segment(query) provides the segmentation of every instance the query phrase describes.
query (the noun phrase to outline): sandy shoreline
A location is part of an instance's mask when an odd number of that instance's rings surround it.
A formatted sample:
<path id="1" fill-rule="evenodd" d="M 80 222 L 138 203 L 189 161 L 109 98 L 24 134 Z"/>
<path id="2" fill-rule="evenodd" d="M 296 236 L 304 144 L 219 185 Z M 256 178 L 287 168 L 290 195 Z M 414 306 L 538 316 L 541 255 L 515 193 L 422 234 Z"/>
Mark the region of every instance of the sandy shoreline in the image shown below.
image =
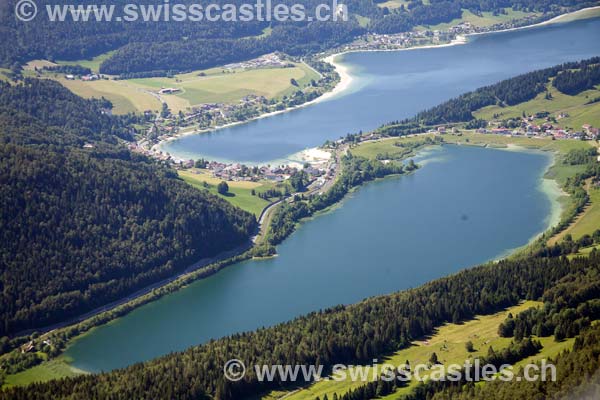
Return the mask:
<path id="1" fill-rule="evenodd" d="M 302 104 L 284 109 L 263 114 L 246 120 L 204 129 L 185 131 L 163 140 L 152 146 L 152 151 L 159 151 L 164 152 L 162 146 L 171 141 L 190 135 L 212 132 L 284 113 L 331 99 L 347 91 L 352 85 L 354 79 L 348 66 L 336 60 L 339 56 L 350 53 L 361 52 L 389 52 L 441 48 L 467 44 L 469 37 L 528 29 L 559 23 L 566 18 L 573 17 L 592 10 L 600 9 L 600 6 L 595 6 L 582 9 L 569 13 L 562 14 L 545 21 L 535 24 L 495 31 L 466 34 L 467 35 L 458 35 L 455 39 L 448 43 L 440 44 L 434 44 L 396 49 L 381 49 L 349 50 L 331 54 L 323 58 L 322 61 L 329 63 L 335 68 L 340 77 L 340 81 L 333 89 L 310 101 Z"/>

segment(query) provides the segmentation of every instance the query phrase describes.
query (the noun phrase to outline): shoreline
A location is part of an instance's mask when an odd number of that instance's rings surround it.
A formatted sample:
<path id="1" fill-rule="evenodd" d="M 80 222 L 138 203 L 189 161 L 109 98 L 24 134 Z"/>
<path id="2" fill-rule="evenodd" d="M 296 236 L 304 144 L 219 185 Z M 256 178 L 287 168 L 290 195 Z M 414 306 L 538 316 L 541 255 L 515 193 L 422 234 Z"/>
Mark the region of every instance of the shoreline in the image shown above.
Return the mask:
<path id="1" fill-rule="evenodd" d="M 600 6 L 594 6 L 581 9 L 571 12 L 558 15 L 548 20 L 544 21 L 534 24 L 494 31 L 486 32 L 478 32 L 465 35 L 468 36 L 478 36 L 487 34 L 491 34 L 515 31 L 536 28 L 554 24 L 559 23 L 567 17 L 574 16 L 578 14 L 584 13 L 588 11 L 596 10 L 600 9 Z M 576 18 L 571 21 L 579 20 L 579 18 Z M 565 22 L 571 22 L 570 20 Z"/>
<path id="2" fill-rule="evenodd" d="M 152 152 L 165 152 L 163 146 L 172 141 L 178 140 L 184 137 L 192 135 L 213 132 L 289 112 L 334 98 L 350 89 L 355 78 L 352 75 L 348 66 L 336 60 L 339 56 L 352 53 L 383 52 L 392 52 L 442 48 L 468 44 L 471 37 L 537 28 L 559 23 L 564 19 L 568 17 L 572 17 L 590 11 L 600 9 L 600 6 L 594 6 L 562 14 L 541 22 L 530 25 L 486 32 L 477 32 L 458 36 L 448 43 L 423 45 L 405 48 L 391 49 L 366 49 L 346 50 L 326 55 L 321 60 L 328 63 L 333 66 L 340 77 L 340 81 L 330 90 L 324 93 L 318 97 L 308 102 L 281 110 L 274 111 L 259 115 L 243 121 L 239 121 L 204 129 L 187 131 L 181 132 L 175 135 L 160 141 L 151 147 Z M 263 164 L 272 163 L 279 160 L 271 160 Z M 178 157 L 172 157 L 179 161 L 185 161 Z M 240 162 L 233 160 L 227 160 L 227 162 Z"/>
<path id="3" fill-rule="evenodd" d="M 143 294 L 139 294 L 135 298 L 121 299 L 120 305 L 112 305 L 111 310 L 103 310 L 95 315 L 99 317 L 105 312 L 110 312 L 120 307 L 128 308 L 123 313 L 119 313 L 113 317 L 97 325 L 93 324 L 90 328 L 85 330 L 66 341 L 66 348 L 56 359 L 65 354 L 67 349 L 76 341 L 88 334 L 91 330 L 109 323 L 128 314 L 138 308 L 180 290 L 191 283 L 210 276 L 225 268 L 242 260 L 235 260 L 239 256 L 219 261 L 220 267 L 204 275 L 202 268 L 197 268 L 197 263 L 175 277 L 171 278 L 169 282 L 161 282 L 154 284 L 157 286 Z M 558 160 L 556 151 L 533 149 L 517 145 L 510 144 L 505 147 L 490 147 L 490 149 L 508 151 L 519 151 L 541 153 L 549 155 L 549 162 L 540 177 L 538 187 L 551 201 L 551 209 L 546 219 L 548 226 L 541 232 L 535 235 L 526 243 L 519 247 L 506 250 L 489 260 L 496 261 L 518 255 L 521 251 L 534 243 L 540 236 L 552 229 L 552 221 L 556 216 L 555 212 L 559 212 L 558 217 L 562 216 L 565 208 L 557 199 L 564 194 L 556 180 L 544 177 L 549 169 L 553 167 Z M 342 205 L 352 194 L 355 190 L 359 190 L 363 185 L 373 182 L 369 181 L 352 188 L 343 198 L 309 217 L 308 219 L 315 218 Z M 162 292 L 156 289 L 172 286 L 174 290 Z M 415 155 L 426 151 L 432 146 L 424 146 Z M 78 373 L 91 373 L 88 371 L 78 368 Z M 73 369 L 73 364 L 65 360 L 66 365 Z M 59 328 L 68 329 L 73 323 Z M 84 322 L 95 317 L 93 316 L 78 322 Z M 387 176 L 380 179 L 387 179 L 393 176 Z M 468 146 L 480 147 L 473 144 Z M 458 144 L 448 143 L 454 146 Z M 277 204 L 271 204 L 271 208 Z M 45 334 L 51 334 L 51 330 Z"/>
<path id="4" fill-rule="evenodd" d="M 341 80 L 330 90 L 325 92 L 316 98 L 310 101 L 294 106 L 283 109 L 262 114 L 243 121 L 239 121 L 204 129 L 181 132 L 175 135 L 160 141 L 151 147 L 151 151 L 160 151 L 164 152 L 162 146 L 168 143 L 191 135 L 208 133 L 217 131 L 235 126 L 244 124 L 281 114 L 322 102 L 326 101 L 348 90 L 353 80 L 352 75 L 348 72 L 349 68 L 343 65 L 336 64 L 332 61 L 327 61 L 331 56 L 321 59 L 333 65 Z M 229 162 L 237 162 L 231 160 Z M 183 160 L 175 157 L 178 160 Z M 271 163 L 270 161 L 264 164 Z"/>
<path id="5" fill-rule="evenodd" d="M 296 108 L 308 105 L 313 102 L 324 101 L 333 96 L 334 96 L 343 91 L 348 90 L 348 88 L 352 82 L 352 78 L 349 72 L 347 67 L 342 71 L 347 75 L 350 80 L 346 79 L 346 86 L 342 86 L 341 85 L 343 79 L 341 73 L 340 76 L 341 79 L 339 84 L 331 91 L 326 93 L 318 98 L 310 102 L 294 107 Z M 533 237 L 525 246 L 529 245 L 540 235 L 547 231 L 551 226 L 542 232 Z M 449 43 L 444 45 L 424 46 L 429 48 L 431 47 L 450 46 L 459 44 L 461 43 L 457 43 L 453 44 Z M 510 249 L 508 255 L 516 254 L 521 248 L 517 248 L 515 249 Z M 327 57 L 330 58 L 331 62 L 334 63 L 334 59 L 340 54 L 334 54 Z M 187 271 L 182 274 L 179 277 L 183 275 L 190 276 L 194 271 Z M 549 179 L 542 176 L 541 178 L 542 180 L 541 185 L 544 186 L 545 181 L 548 181 Z M 412 50 L 417 48 L 407 48 L 409 49 L 387 50 L 388 51 L 393 51 Z M 135 300 L 136 299 L 123 299 L 125 304 Z M 552 161 L 549 165 L 545 172 L 554 165 L 555 161 Z M 559 214 L 560 216 L 564 212 L 564 208 L 562 206 Z M 554 180 L 550 180 L 551 181 L 556 183 L 555 188 L 558 187 L 558 183 Z M 553 216 L 549 214 L 549 221 L 551 222 Z M 274 113 L 279 113 L 286 112 L 286 110 L 282 110 Z M 264 115 L 257 118 L 264 118 L 268 116 L 267 114 Z M 341 87 L 336 93 L 336 88 L 340 85 Z M 554 214 L 554 206 L 550 213 L 550 214 Z M 524 29 L 529 27 L 524 27 L 522 28 L 516 28 L 519 29 Z M 322 98 L 328 95 L 330 96 L 324 99 Z M 244 123 L 249 121 L 239 122 L 240 123 Z M 133 306 L 134 309 L 139 307 Z M 553 189 L 549 187 L 545 189 Z M 101 324 L 97 326 L 101 326 L 105 324 Z M 335 64 L 334 67 L 338 70 Z M 159 287 L 165 286 L 164 284 Z M 600 7 L 593 7 L 596 8 L 600 8 Z M 374 51 L 379 51 L 377 50 L 371 50 Z M 117 319 L 114 318 L 110 320 Z M 506 256 L 501 257 L 505 258 Z M 544 190 L 543 188 L 540 190 Z M 547 23 L 548 21 L 544 22 Z"/>

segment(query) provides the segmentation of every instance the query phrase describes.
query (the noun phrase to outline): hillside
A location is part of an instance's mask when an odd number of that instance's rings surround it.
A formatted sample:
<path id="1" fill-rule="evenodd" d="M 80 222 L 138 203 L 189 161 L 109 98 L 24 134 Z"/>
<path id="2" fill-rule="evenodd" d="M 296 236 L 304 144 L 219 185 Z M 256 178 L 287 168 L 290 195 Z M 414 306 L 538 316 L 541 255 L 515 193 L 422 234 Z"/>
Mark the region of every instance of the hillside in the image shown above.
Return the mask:
<path id="1" fill-rule="evenodd" d="M 105 102 L 82 100 L 55 82 L 27 80 L 23 85 L 11 86 L 0 83 L 0 199 L 1 255 L 0 336 L 45 326 L 80 314 L 127 295 L 135 290 L 172 275 L 196 261 L 236 247 L 245 242 L 257 225 L 254 217 L 205 192 L 197 191 L 178 179 L 176 173 L 143 157 L 132 155 L 117 143 L 130 135 L 132 116 L 118 118 L 107 115 Z"/>
<path id="2" fill-rule="evenodd" d="M 297 56 L 318 53 L 344 44 L 367 32 L 383 34 L 405 32 L 424 25 L 433 26 L 462 18 L 465 10 L 477 15 L 484 13 L 503 14 L 509 8 L 521 13 L 554 13 L 569 7 L 580 8 L 596 4 L 596 1 L 560 0 L 484 0 L 408 1 L 397 7 L 380 6 L 370 0 L 347 0 L 343 2 L 347 7 L 350 17 L 347 22 L 319 21 L 315 19 L 316 7 L 322 0 L 303 1 L 307 19 L 300 21 L 247 21 L 239 20 L 235 23 L 186 20 L 172 23 L 159 19 L 149 23 L 140 20 L 133 22 L 78 22 L 68 19 L 60 23 L 51 23 L 45 15 L 38 15 L 34 22 L 22 22 L 14 18 L 13 11 L 17 0 L 10 0 L 0 5 L 0 40 L 14 45 L 0 47 L 0 67 L 12 68 L 17 73 L 20 65 L 34 59 L 65 60 L 91 59 L 111 51 L 101 62 L 100 72 L 106 74 L 136 74 L 140 77 L 165 75 L 173 71 L 190 71 L 249 59 L 275 51 L 280 51 Z M 219 0 L 212 3 L 222 5 L 228 3 L 240 4 L 244 1 Z M 112 3 L 121 11 L 126 0 L 117 0 Z M 277 2 L 291 6 L 297 2 L 291 0 Z M 43 4 L 69 4 L 65 1 L 47 2 Z M 186 0 L 178 3 L 189 5 L 195 2 Z M 163 1 L 153 1 L 149 4 L 163 4 Z"/>
<path id="3" fill-rule="evenodd" d="M 404 120 L 391 122 L 378 129 L 378 133 L 388 136 L 399 136 L 417 133 L 423 133 L 433 128 L 451 126 L 469 129 L 486 128 L 493 118 L 507 125 L 502 126 L 509 134 L 512 129 L 521 128 L 521 122 L 517 119 L 531 117 L 531 121 L 546 119 L 553 112 L 564 110 L 569 112 L 569 106 L 579 106 L 576 114 L 585 114 L 589 120 L 596 122 L 594 115 L 597 105 L 593 97 L 598 94 L 594 87 L 600 84 L 600 57 L 596 57 L 578 62 L 572 62 L 524 74 L 466 93 Z M 542 94 L 548 102 L 542 103 L 533 101 Z M 558 91 L 559 95 L 556 101 L 552 97 L 552 91 Z M 585 94 L 579 98 L 575 98 L 581 93 Z M 575 126 L 576 131 L 582 126 Z M 540 132 L 539 129 L 530 133 Z M 514 114 L 518 110 L 520 114 Z"/>

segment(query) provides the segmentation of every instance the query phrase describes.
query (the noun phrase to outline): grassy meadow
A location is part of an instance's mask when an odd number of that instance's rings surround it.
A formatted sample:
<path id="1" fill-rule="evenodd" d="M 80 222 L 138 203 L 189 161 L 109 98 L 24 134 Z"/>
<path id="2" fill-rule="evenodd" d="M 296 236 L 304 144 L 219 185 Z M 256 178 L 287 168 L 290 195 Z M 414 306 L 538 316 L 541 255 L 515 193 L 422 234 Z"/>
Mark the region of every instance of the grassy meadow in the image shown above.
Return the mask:
<path id="1" fill-rule="evenodd" d="M 21 386 L 36 382 L 44 382 L 49 380 L 75 376 L 85 373 L 75 368 L 70 366 L 63 356 L 58 358 L 43 362 L 43 363 L 13 375 L 7 375 L 3 387 Z"/>
<path id="2" fill-rule="evenodd" d="M 83 67 L 90 68 L 93 72 L 97 73 L 99 72 L 100 64 L 113 55 L 116 51 L 111 51 L 106 53 L 102 54 L 91 59 L 87 59 L 72 61 L 56 61 L 56 64 L 63 65 L 79 65 Z"/>
<path id="3" fill-rule="evenodd" d="M 594 126 L 600 126 L 600 102 L 589 104 L 585 104 L 600 96 L 600 85 L 594 89 L 588 90 L 574 96 L 567 95 L 560 92 L 549 83 L 546 87 L 553 97 L 549 100 L 547 100 L 544 93 L 539 94 L 535 99 L 513 106 L 504 107 L 498 106 L 489 106 L 481 109 L 474 113 L 475 117 L 480 119 L 491 120 L 496 116 L 502 119 L 520 118 L 524 112 L 528 115 L 533 115 L 538 112 L 547 111 L 556 117 L 562 113 L 568 114 L 568 117 L 557 120 L 558 125 L 564 128 L 572 128 L 576 130 L 581 130 L 582 125 L 587 124 Z M 538 119 L 536 123 L 544 123 L 545 119 Z"/>
<path id="4" fill-rule="evenodd" d="M 256 217 L 260 216 L 263 209 L 271 203 L 259 197 L 258 194 L 270 189 L 278 189 L 283 190 L 285 183 L 279 184 L 265 181 L 257 182 L 239 181 L 241 182 L 227 182 L 229 189 L 229 193 L 225 195 L 218 194 L 217 187 L 221 180 L 213 177 L 207 172 L 202 170 L 195 169 L 191 170 L 184 170 L 177 172 L 184 181 L 201 190 L 206 190 L 226 200 L 232 204 L 254 214 Z M 252 195 L 252 190 L 255 190 L 256 195 Z M 205 182 L 209 187 L 204 186 Z"/>
<path id="5" fill-rule="evenodd" d="M 506 14 L 493 15 L 493 12 L 484 12 L 480 15 L 477 15 L 466 9 L 463 9 L 462 18 L 458 18 L 446 23 L 442 23 L 435 25 L 429 25 L 416 27 L 417 30 L 447 30 L 452 27 L 464 22 L 468 22 L 477 27 L 486 27 L 501 23 L 508 22 L 515 19 L 520 19 L 529 16 L 536 16 L 539 14 L 520 11 L 516 11 L 511 8 L 505 8 Z"/>
<path id="6" fill-rule="evenodd" d="M 420 136 L 404 137 L 395 137 L 382 139 L 377 141 L 365 142 L 351 149 L 351 153 L 354 155 L 371 159 L 377 159 L 377 156 L 383 154 L 387 155 L 390 159 L 404 157 L 410 149 L 410 145 L 422 143 L 426 137 L 433 138 L 433 135 L 418 135 Z M 408 147 L 397 146 L 396 144 L 403 144 Z"/>
<path id="7" fill-rule="evenodd" d="M 236 103 L 249 94 L 264 96 L 269 99 L 278 98 L 291 94 L 299 89 L 291 84 L 291 80 L 295 79 L 301 88 L 320 78 L 317 72 L 304 63 L 295 63 L 293 68 L 264 68 L 248 70 L 236 70 L 228 71 L 217 68 L 176 75 L 171 78 L 164 77 L 124 80 L 103 80 L 88 82 L 77 80 L 66 80 L 62 74 L 43 74 L 45 76 L 58 81 L 74 93 L 86 98 L 105 98 L 113 102 L 115 114 L 123 114 L 129 112 L 142 112 L 148 110 L 159 111 L 163 100 L 173 112 L 183 111 L 195 105 L 206 103 Z M 166 87 L 179 88 L 179 93 L 158 95 L 159 90 Z M 39 60 L 28 65 L 31 70 L 36 66 L 52 65 Z M 92 67 L 102 61 L 95 59 L 86 63 L 72 62 Z"/>
<path id="8" fill-rule="evenodd" d="M 550 243 L 552 244 L 558 242 L 568 234 L 572 235 L 573 239 L 577 240 L 586 234 L 591 235 L 595 230 L 600 229 L 600 189 L 588 187 L 588 191 L 590 198 L 590 202 L 583 212 L 581 213 L 569 227 L 562 232 L 551 239 Z"/>
<path id="9" fill-rule="evenodd" d="M 409 6 L 410 2 L 407 0 L 388 0 L 388 1 L 377 3 L 377 6 L 381 8 L 395 9 L 399 8 L 404 5 L 407 9 Z"/>
<path id="10" fill-rule="evenodd" d="M 514 315 L 531 307 L 543 306 L 541 302 L 528 301 L 492 315 L 479 316 L 469 321 L 459 324 L 446 324 L 438 328 L 433 335 L 413 342 L 411 347 L 401 350 L 384 359 L 380 360 L 380 364 L 402 365 L 408 360 L 412 366 L 416 364 L 427 364 L 433 352 L 437 354 L 439 360 L 444 364 L 462 364 L 467 360 L 477 356 L 485 356 L 490 346 L 497 350 L 501 350 L 509 346 L 512 339 L 500 337 L 497 332 L 499 324 L 505 320 L 510 312 Z M 306 387 L 298 388 L 289 392 L 276 391 L 264 396 L 263 400 L 274 400 L 285 396 L 285 400 L 313 400 L 317 397 L 323 398 L 325 394 L 331 399 L 334 393 L 341 395 L 352 389 L 365 384 L 362 380 L 355 382 L 348 379 L 343 381 L 329 380 L 323 380 Z M 539 339 L 543 346 L 541 352 L 516 364 L 518 366 L 538 360 L 554 356 L 563 350 L 572 347 L 574 338 L 556 343 L 552 337 Z M 409 385 L 382 399 L 392 400 L 409 393 L 417 386 L 418 382 L 413 380 Z M 366 366 L 363 370 L 368 380 L 372 380 L 372 370 Z M 469 353 L 466 349 L 466 344 L 469 340 L 473 343 L 475 352 Z M 423 375 L 428 376 L 426 370 Z M 351 372 L 347 374 L 348 378 Z"/>

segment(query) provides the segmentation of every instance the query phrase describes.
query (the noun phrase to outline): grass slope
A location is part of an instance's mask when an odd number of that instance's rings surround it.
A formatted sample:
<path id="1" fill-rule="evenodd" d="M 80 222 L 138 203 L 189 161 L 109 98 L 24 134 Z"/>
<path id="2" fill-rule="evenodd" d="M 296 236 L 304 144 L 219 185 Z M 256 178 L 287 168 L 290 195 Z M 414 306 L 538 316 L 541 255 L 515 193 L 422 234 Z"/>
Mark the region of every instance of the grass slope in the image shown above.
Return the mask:
<path id="1" fill-rule="evenodd" d="M 508 313 L 516 314 L 529 308 L 544 305 L 540 302 L 528 301 L 492 315 L 479 316 L 472 320 L 459 324 L 446 324 L 436 330 L 435 334 L 430 337 L 415 341 L 411 347 L 398 351 L 391 356 L 380 361 L 381 364 L 403 365 L 407 359 L 412 365 L 427 363 L 433 352 L 437 354 L 440 361 L 446 365 L 454 363 L 463 364 L 466 360 L 475 356 L 485 356 L 491 345 L 496 351 L 508 347 L 512 339 L 499 337 L 497 332 L 499 324 L 507 317 Z M 341 395 L 353 388 L 364 385 L 362 381 L 353 382 L 349 379 L 339 382 L 332 380 L 323 380 L 304 388 L 299 388 L 290 392 L 272 392 L 262 398 L 266 400 L 272 400 L 286 396 L 285 400 L 313 400 L 317 397 L 323 398 L 326 394 L 331 399 L 334 393 Z M 554 356 L 563 350 L 572 347 L 574 339 L 567 340 L 562 342 L 554 342 L 553 337 L 539 339 L 544 347 L 541 352 L 516 364 L 517 366 L 540 359 Z M 388 400 L 396 399 L 405 394 L 410 393 L 419 382 L 412 381 L 410 385 L 384 398 Z M 475 350 L 472 354 L 467 352 L 465 344 L 469 341 L 473 342 Z M 364 369 L 368 381 L 372 379 L 370 368 Z"/>
<path id="2" fill-rule="evenodd" d="M 75 376 L 84 373 L 84 372 L 70 366 L 63 356 L 59 358 L 47 361 L 41 364 L 13 375 L 7 375 L 3 387 L 21 386 L 36 382 L 44 382 L 49 380 Z"/>
<path id="3" fill-rule="evenodd" d="M 557 119 L 557 124 L 563 128 L 571 128 L 577 130 L 581 130 L 582 125 L 589 124 L 596 127 L 600 126 L 600 102 L 590 104 L 586 104 L 591 100 L 600 96 L 600 85 L 594 89 L 585 91 L 575 96 L 566 95 L 560 92 L 550 84 L 547 85 L 548 90 L 552 95 L 552 99 L 548 100 L 545 99 L 545 93 L 541 93 L 533 100 L 516 105 L 507 107 L 495 106 L 489 106 L 475 112 L 474 116 L 479 119 L 491 120 L 496 119 L 494 116 L 501 119 L 520 118 L 524 112 L 528 115 L 533 115 L 538 112 L 546 111 L 555 117 L 562 113 L 569 114 L 567 118 Z M 542 123 L 546 120 L 540 119 L 536 123 Z"/>
<path id="4" fill-rule="evenodd" d="M 293 93 L 300 88 L 291 85 L 291 79 L 295 79 L 301 88 L 320 78 L 317 72 L 304 63 L 296 63 L 294 67 L 286 68 L 270 68 L 247 70 L 237 70 L 230 72 L 216 68 L 177 75 L 172 78 L 163 77 L 125 80 L 103 80 L 91 82 L 85 82 L 78 80 L 68 81 L 60 74 L 43 74 L 58 81 L 74 93 L 86 98 L 103 97 L 111 101 L 115 106 L 114 113 L 119 114 L 130 112 L 142 112 L 148 110 L 158 111 L 161 107 L 161 100 L 166 102 L 173 112 L 178 112 L 203 103 L 236 103 L 249 94 L 262 95 L 269 99 L 282 97 Z M 158 96 L 158 91 L 165 87 L 181 88 L 181 93 Z M 95 59 L 87 62 L 73 62 L 82 65 L 92 67 L 102 61 Z M 45 63 L 40 61 L 34 65 L 41 66 Z"/>
<path id="5" fill-rule="evenodd" d="M 257 194 L 277 187 L 278 185 L 274 183 L 264 181 L 260 182 L 227 182 L 230 192 L 226 195 L 217 194 L 217 186 L 222 180 L 213 177 L 203 170 L 193 170 L 179 171 L 179 176 L 188 183 L 201 190 L 208 190 L 212 193 L 218 195 L 232 204 L 244 210 L 252 213 L 258 217 L 262 211 L 270 202 L 252 194 L 253 189 Z M 203 186 L 205 181 L 208 187 Z"/>
<path id="6" fill-rule="evenodd" d="M 576 240 L 587 234 L 592 234 L 596 229 L 600 229 L 600 189 L 596 188 L 589 188 L 588 192 L 590 196 L 590 204 L 580 216 L 564 231 L 559 235 L 557 237 L 556 241 L 563 237 L 567 234 L 571 234 L 574 240 Z"/>
<path id="7" fill-rule="evenodd" d="M 466 9 L 463 10 L 462 18 L 458 18 L 446 23 L 442 23 L 435 25 L 419 26 L 414 29 L 418 30 L 446 30 L 463 22 L 468 22 L 477 27 L 486 27 L 501 23 L 508 22 L 515 19 L 520 19 L 529 16 L 534 16 L 539 14 L 520 11 L 516 11 L 511 8 L 505 8 L 506 14 L 493 15 L 493 12 L 484 12 L 480 15 L 477 15 Z"/>
<path id="8" fill-rule="evenodd" d="M 116 51 L 112 51 L 102 54 L 91 59 L 87 59 L 72 61 L 56 61 L 57 64 L 64 65 L 78 65 L 89 68 L 94 72 L 98 73 L 99 71 L 100 64 L 113 55 Z"/>

